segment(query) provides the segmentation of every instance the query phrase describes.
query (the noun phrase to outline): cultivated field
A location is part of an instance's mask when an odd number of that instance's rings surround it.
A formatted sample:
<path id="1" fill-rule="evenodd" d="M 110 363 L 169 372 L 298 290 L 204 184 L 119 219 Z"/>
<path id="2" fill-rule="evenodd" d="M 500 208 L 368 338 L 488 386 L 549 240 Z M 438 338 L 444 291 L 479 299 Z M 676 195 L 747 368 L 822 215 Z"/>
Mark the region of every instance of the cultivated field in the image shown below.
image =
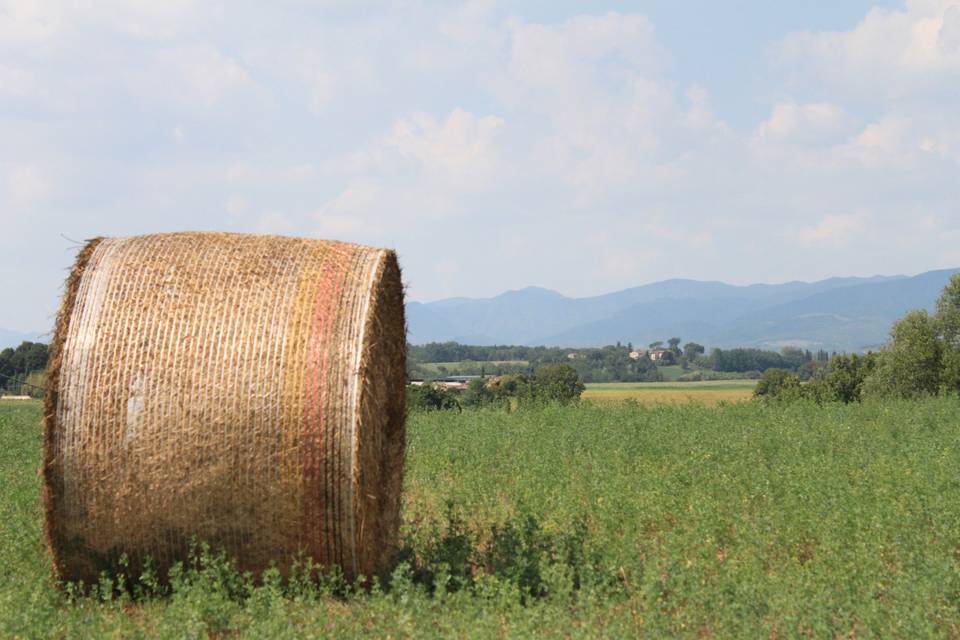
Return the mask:
<path id="1" fill-rule="evenodd" d="M 582 398 L 586 400 L 605 401 L 616 401 L 631 400 L 645 404 L 701 404 L 713 406 L 723 402 L 738 402 L 751 399 L 756 380 L 722 380 L 720 381 L 632 383 L 603 383 L 587 384 Z"/>
<path id="2" fill-rule="evenodd" d="M 686 372 L 680 365 L 667 365 L 665 366 L 658 366 L 657 369 L 660 373 L 664 381 L 671 382 L 675 381 Z"/>
<path id="3" fill-rule="evenodd" d="M 410 418 L 403 558 L 389 584 L 370 593 L 353 591 L 335 581 L 282 583 L 270 575 L 258 586 L 207 554 L 178 574 L 165 594 L 150 579 L 134 584 L 137 599 L 115 593 L 108 579 L 93 597 L 55 591 L 41 541 L 39 408 L 36 403 L 3 403 L 0 414 L 0 637 L 497 637 L 718 637 L 722 638 L 957 637 L 960 632 L 960 405 L 955 399 L 842 406 L 734 404 L 718 408 L 617 403 L 522 409 L 512 413 L 479 411 L 421 413 Z"/>

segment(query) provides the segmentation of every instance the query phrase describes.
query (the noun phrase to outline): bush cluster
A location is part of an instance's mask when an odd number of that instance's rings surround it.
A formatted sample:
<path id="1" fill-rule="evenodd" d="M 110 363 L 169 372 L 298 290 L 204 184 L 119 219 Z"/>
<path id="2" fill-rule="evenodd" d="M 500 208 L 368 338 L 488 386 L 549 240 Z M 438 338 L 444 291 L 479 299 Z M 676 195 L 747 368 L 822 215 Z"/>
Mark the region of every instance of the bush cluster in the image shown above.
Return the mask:
<path id="1" fill-rule="evenodd" d="M 836 401 L 848 403 L 868 397 L 909 399 L 942 394 L 957 394 L 960 390 L 960 273 L 950 280 L 937 301 L 935 314 L 922 310 L 913 310 L 893 325 L 890 342 L 877 353 L 833 356 L 825 370 L 821 371 L 806 384 L 802 384 L 799 376 L 783 369 L 769 369 L 764 373 L 755 390 L 756 397 L 786 400 L 806 398 L 819 402 Z"/>
<path id="2" fill-rule="evenodd" d="M 808 399 L 821 403 L 826 402 L 839 402 L 848 403 L 862 400 L 865 382 L 875 369 L 879 356 L 873 352 L 863 356 L 857 354 L 845 355 L 835 355 L 825 369 L 821 370 L 818 375 L 805 384 L 800 375 L 784 369 L 776 368 L 767 370 L 761 377 L 754 391 L 755 397 L 783 400 Z"/>

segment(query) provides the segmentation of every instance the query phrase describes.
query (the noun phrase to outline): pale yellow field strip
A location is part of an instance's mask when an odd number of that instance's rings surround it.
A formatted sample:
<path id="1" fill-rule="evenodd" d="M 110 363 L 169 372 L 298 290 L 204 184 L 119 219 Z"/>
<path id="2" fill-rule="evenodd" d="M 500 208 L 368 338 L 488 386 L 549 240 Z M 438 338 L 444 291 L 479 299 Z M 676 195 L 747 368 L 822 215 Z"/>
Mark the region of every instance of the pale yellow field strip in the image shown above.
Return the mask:
<path id="1" fill-rule="evenodd" d="M 714 406 L 722 402 L 738 402 L 749 401 L 752 396 L 752 389 L 713 389 L 705 388 L 685 390 L 681 389 L 666 389 L 662 388 L 649 390 L 637 389 L 611 390 L 592 390 L 588 388 L 581 396 L 584 400 L 611 402 L 630 400 L 649 405 L 658 404 L 702 404 L 710 406 Z"/>

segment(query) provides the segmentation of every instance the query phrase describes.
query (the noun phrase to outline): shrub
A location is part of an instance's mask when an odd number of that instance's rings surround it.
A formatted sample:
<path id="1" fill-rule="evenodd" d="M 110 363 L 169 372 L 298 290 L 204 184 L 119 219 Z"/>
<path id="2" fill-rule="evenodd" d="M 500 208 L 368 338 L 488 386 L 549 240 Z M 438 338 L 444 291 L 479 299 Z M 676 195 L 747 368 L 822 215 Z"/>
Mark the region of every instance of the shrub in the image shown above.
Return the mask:
<path id="1" fill-rule="evenodd" d="M 825 399 L 848 403 L 861 400 L 865 381 L 875 368 L 877 363 L 877 355 L 872 352 L 863 357 L 856 354 L 834 356 L 828 366 L 827 373 L 822 380 L 824 388 Z"/>
<path id="2" fill-rule="evenodd" d="M 787 400 L 801 397 L 802 393 L 800 380 L 798 376 L 784 369 L 778 368 L 770 368 L 763 373 L 754 391 L 754 396 L 780 400 L 783 399 Z"/>
<path id="3" fill-rule="evenodd" d="M 533 389 L 535 397 L 545 400 L 559 402 L 565 404 L 579 399 L 585 387 L 574 368 L 566 364 L 551 364 L 542 367 L 536 371 L 533 380 Z"/>
<path id="4" fill-rule="evenodd" d="M 462 406 L 470 406 L 477 407 L 488 406 L 499 401 L 494 392 L 491 388 L 487 379 L 483 378 L 478 378 L 469 382 L 461 400 Z"/>
<path id="5" fill-rule="evenodd" d="M 460 409 L 460 405 L 454 392 L 440 385 L 429 383 L 421 385 L 407 385 L 407 410 L 437 410 Z"/>
<path id="6" fill-rule="evenodd" d="M 891 341 L 880 353 L 875 370 L 864 383 L 865 392 L 872 396 L 912 398 L 935 394 L 939 391 L 943 348 L 937 332 L 935 320 L 924 310 L 917 310 L 909 313 L 896 323 L 891 330 Z"/>

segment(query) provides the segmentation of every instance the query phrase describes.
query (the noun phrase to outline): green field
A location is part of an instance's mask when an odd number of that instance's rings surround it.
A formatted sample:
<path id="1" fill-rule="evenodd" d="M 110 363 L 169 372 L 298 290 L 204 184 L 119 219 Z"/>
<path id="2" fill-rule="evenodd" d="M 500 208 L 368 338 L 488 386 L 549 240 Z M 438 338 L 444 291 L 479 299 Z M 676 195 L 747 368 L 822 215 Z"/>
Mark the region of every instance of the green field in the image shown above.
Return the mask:
<path id="1" fill-rule="evenodd" d="M 675 381 L 686 372 L 680 365 L 665 365 L 663 366 L 658 366 L 657 369 L 660 373 L 664 381 L 670 382 Z"/>
<path id="2" fill-rule="evenodd" d="M 957 637 L 960 630 L 960 405 L 955 399 L 840 406 L 741 403 L 714 409 L 698 405 L 644 407 L 634 402 L 522 409 L 512 413 L 478 411 L 421 413 L 410 418 L 403 559 L 389 584 L 370 593 L 348 589 L 334 582 L 281 584 L 269 575 L 261 586 L 232 573 L 215 559 L 182 572 L 165 595 L 151 595 L 150 585 L 137 585 L 138 599 L 114 594 L 107 584 L 99 596 L 67 596 L 54 589 L 41 539 L 39 406 L 35 403 L 2 403 L 0 416 L 0 637 L 491 637 L 677 637 L 702 638 Z"/>
<path id="3" fill-rule="evenodd" d="M 582 398 L 586 400 L 601 401 L 616 401 L 631 400 L 645 404 L 695 404 L 716 405 L 722 402 L 741 402 L 751 399 L 756 380 L 720 380 L 718 381 L 631 383 L 597 383 L 587 384 Z"/>

